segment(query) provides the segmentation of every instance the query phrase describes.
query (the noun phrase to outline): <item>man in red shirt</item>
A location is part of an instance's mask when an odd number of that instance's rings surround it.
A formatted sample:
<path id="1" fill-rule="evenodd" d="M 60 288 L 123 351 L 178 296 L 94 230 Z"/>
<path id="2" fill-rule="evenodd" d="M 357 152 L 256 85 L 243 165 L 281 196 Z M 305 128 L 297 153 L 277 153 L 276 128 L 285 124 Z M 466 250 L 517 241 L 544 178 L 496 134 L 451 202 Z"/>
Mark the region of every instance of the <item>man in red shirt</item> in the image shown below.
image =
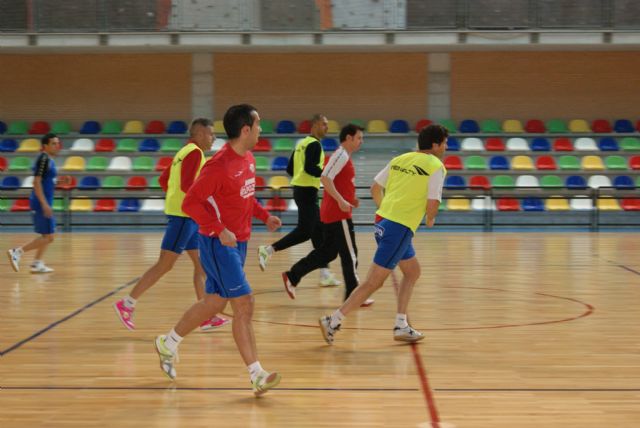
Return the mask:
<path id="1" fill-rule="evenodd" d="M 356 196 L 355 185 L 355 170 L 350 156 L 359 149 L 363 141 L 363 128 L 353 124 L 348 124 L 341 129 L 340 136 L 341 147 L 332 154 L 321 175 L 321 181 L 324 187 L 324 194 L 320 210 L 320 217 L 323 224 L 323 243 L 319 248 L 315 249 L 293 266 L 290 271 L 281 273 L 286 292 L 294 300 L 296 287 L 304 276 L 314 270 L 326 265 L 340 255 L 343 274 L 346 289 L 345 300 L 358 285 L 357 268 L 357 250 L 352 215 L 352 209 L 358 207 L 359 201 Z M 370 300 L 364 303 L 368 306 L 374 301 Z"/>
<path id="2" fill-rule="evenodd" d="M 222 121 L 229 140 L 203 167 L 199 176 L 187 193 L 182 206 L 183 211 L 198 224 L 200 259 L 207 276 L 205 297 L 188 309 L 175 327 L 166 335 L 157 336 L 155 343 L 163 372 L 172 379 L 176 378 L 175 361 L 178 346 L 182 339 L 205 320 L 222 311 L 229 301 L 234 311 L 233 334 L 236 345 L 249 371 L 254 393 L 257 397 L 280 383 L 280 374 L 265 371 L 258 360 L 252 320 L 254 306 L 252 293 L 243 269 L 246 258 L 247 243 L 250 237 L 252 216 L 262 220 L 272 232 L 281 226 L 280 218 L 271 215 L 255 200 L 255 160 L 250 150 L 256 145 L 260 132 L 260 118 L 255 108 L 246 104 L 229 107 Z"/>

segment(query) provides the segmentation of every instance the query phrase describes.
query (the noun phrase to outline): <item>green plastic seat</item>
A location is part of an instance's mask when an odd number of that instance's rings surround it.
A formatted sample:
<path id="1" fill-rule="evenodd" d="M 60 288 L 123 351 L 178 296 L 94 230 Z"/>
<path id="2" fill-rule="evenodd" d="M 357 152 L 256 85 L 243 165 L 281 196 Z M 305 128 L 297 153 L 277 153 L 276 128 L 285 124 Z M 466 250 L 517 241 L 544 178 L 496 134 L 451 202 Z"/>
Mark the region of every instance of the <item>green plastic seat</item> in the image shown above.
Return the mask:
<path id="1" fill-rule="evenodd" d="M 160 151 L 163 152 L 175 152 L 179 151 L 182 147 L 183 146 L 183 142 L 179 139 L 173 138 L 168 138 L 162 140 Z"/>
<path id="2" fill-rule="evenodd" d="M 474 156 L 469 156 L 465 158 L 465 169 L 472 170 L 487 170 L 487 164 L 486 159 L 481 156 L 473 155 Z"/>
<path id="3" fill-rule="evenodd" d="M 134 158 L 132 166 L 132 171 L 153 171 L 154 167 L 154 162 L 153 158 L 146 156 L 142 156 Z"/>
<path id="4" fill-rule="evenodd" d="M 53 210 L 58 212 L 67 210 L 69 206 L 69 203 L 65 204 L 65 200 L 62 198 L 55 198 L 53 202 Z"/>
<path id="5" fill-rule="evenodd" d="M 605 158 L 605 165 L 607 169 L 612 170 L 627 170 L 628 168 L 626 160 L 624 157 L 616 155 L 612 155 Z"/>
<path id="6" fill-rule="evenodd" d="M 161 187 L 159 183 L 159 176 L 154 176 L 149 180 L 148 185 L 150 189 L 160 189 Z"/>
<path id="7" fill-rule="evenodd" d="M 109 162 L 108 158 L 101 156 L 95 156 L 90 158 L 86 166 L 86 170 L 89 171 L 102 171 L 106 170 Z"/>
<path id="8" fill-rule="evenodd" d="M 138 149 L 138 145 L 135 139 L 127 138 L 118 141 L 116 148 L 117 153 L 118 152 L 136 152 Z"/>
<path id="9" fill-rule="evenodd" d="M 366 129 L 366 122 L 360 119 L 352 119 L 348 121 L 345 123 L 350 123 L 361 127 Z"/>
<path id="10" fill-rule="evenodd" d="M 443 199 L 440 203 L 439 207 L 439 211 L 447 211 L 447 200 Z"/>
<path id="11" fill-rule="evenodd" d="M 501 133 L 502 131 L 500 123 L 497 120 L 493 119 L 487 119 L 480 122 L 480 129 L 482 133 Z"/>
<path id="12" fill-rule="evenodd" d="M 125 182 L 123 177 L 121 176 L 108 176 L 103 180 L 102 184 L 102 188 L 121 188 L 125 187 Z"/>
<path id="13" fill-rule="evenodd" d="M 547 131 L 547 132 L 552 133 L 564 133 L 568 132 L 568 130 L 566 122 L 560 119 L 550 119 L 545 123 Z"/>
<path id="14" fill-rule="evenodd" d="M 27 171 L 31 169 L 32 162 L 30 158 L 26 157 L 15 157 L 10 160 L 9 167 L 9 171 Z"/>
<path id="15" fill-rule="evenodd" d="M 270 170 L 269 160 L 267 157 L 261 156 L 255 156 L 256 168 L 257 171 L 266 171 Z"/>
<path id="16" fill-rule="evenodd" d="M 19 135 L 20 134 L 28 134 L 28 123 L 25 121 L 15 121 L 10 123 L 7 130 L 7 134 Z"/>
<path id="17" fill-rule="evenodd" d="M 546 175 L 542 177 L 541 177 L 539 181 L 541 187 L 546 188 L 564 187 L 564 184 L 562 180 L 559 176 L 553 175 Z"/>
<path id="18" fill-rule="evenodd" d="M 558 160 L 558 165 L 561 170 L 577 170 L 581 169 L 580 163 L 579 159 L 575 156 L 571 155 L 562 155 Z"/>
<path id="19" fill-rule="evenodd" d="M 293 150 L 295 145 L 295 141 L 293 139 L 289 138 L 279 138 L 274 142 L 273 146 L 273 150 L 276 151 L 284 151 L 289 152 Z"/>
<path id="20" fill-rule="evenodd" d="M 624 137 L 621 141 L 620 146 L 622 150 L 629 151 L 639 151 L 640 149 L 640 140 L 636 137 Z"/>
<path id="21" fill-rule="evenodd" d="M 638 176 L 637 178 L 636 176 L 635 186 L 636 188 L 640 188 L 640 176 Z"/>
<path id="22" fill-rule="evenodd" d="M 275 132 L 274 129 L 274 122 L 270 120 L 262 120 L 260 121 L 261 133 L 264 134 L 272 134 Z"/>
<path id="23" fill-rule="evenodd" d="M 450 133 L 457 133 L 458 131 L 457 126 L 454 120 L 450 119 L 444 119 L 438 122 L 438 123 L 446 128 L 449 132 Z"/>
<path id="24" fill-rule="evenodd" d="M 11 206 L 11 201 L 7 199 L 0 199 L 0 212 L 5 212 L 10 210 Z"/>
<path id="25" fill-rule="evenodd" d="M 65 134 L 72 132 L 71 124 L 67 121 L 61 120 L 60 120 L 53 122 L 53 123 L 51 127 L 51 132 L 62 135 Z"/>
<path id="26" fill-rule="evenodd" d="M 515 182 L 513 178 L 513 177 L 506 175 L 497 175 L 493 177 L 492 183 L 492 187 L 511 188 L 515 186 Z"/>
<path id="27" fill-rule="evenodd" d="M 121 134 L 123 129 L 123 124 L 121 121 L 115 120 L 109 120 L 105 121 L 102 127 L 101 133 L 104 134 Z"/>

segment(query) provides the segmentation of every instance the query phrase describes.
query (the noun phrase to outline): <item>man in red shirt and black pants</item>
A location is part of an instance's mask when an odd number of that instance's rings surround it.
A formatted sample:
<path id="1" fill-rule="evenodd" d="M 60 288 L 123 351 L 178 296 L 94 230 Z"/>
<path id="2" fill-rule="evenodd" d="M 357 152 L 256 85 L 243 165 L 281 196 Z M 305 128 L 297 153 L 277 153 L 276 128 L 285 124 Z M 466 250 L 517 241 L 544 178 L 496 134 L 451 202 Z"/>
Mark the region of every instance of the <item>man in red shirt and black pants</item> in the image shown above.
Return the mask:
<path id="1" fill-rule="evenodd" d="M 282 276 L 286 291 L 290 298 L 295 299 L 295 291 L 298 284 L 305 275 L 314 270 L 326 265 L 340 255 L 343 274 L 346 289 L 345 300 L 358 285 L 357 268 L 357 250 L 352 215 L 352 209 L 358 207 L 359 201 L 356 196 L 355 185 L 355 170 L 350 156 L 359 149 L 363 141 L 363 128 L 353 124 L 348 124 L 341 129 L 340 136 L 341 147 L 333 153 L 325 167 L 321 176 L 321 181 L 324 187 L 324 195 L 320 210 L 320 215 L 323 226 L 323 244 L 295 264 L 290 271 L 283 272 Z"/>

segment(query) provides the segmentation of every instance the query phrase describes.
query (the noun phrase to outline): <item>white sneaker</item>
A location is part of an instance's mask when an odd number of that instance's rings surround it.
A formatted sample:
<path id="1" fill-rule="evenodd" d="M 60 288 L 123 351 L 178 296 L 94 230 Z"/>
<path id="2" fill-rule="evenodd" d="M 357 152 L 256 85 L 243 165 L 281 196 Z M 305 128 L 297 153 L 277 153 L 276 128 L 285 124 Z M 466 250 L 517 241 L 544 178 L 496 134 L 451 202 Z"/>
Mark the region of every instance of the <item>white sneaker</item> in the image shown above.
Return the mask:
<path id="1" fill-rule="evenodd" d="M 329 275 L 323 276 L 320 281 L 320 286 L 325 287 L 330 287 L 343 285 L 341 281 L 337 279 L 333 273 L 329 273 Z"/>
<path id="2" fill-rule="evenodd" d="M 19 248 L 15 248 L 13 249 L 8 249 L 7 253 L 9 260 L 11 266 L 14 271 L 17 272 L 19 271 L 19 264 L 23 251 Z"/>
<path id="3" fill-rule="evenodd" d="M 174 381 L 177 375 L 175 368 L 175 364 L 178 357 L 177 352 L 173 353 L 165 345 L 166 335 L 161 335 L 156 337 L 154 344 L 157 352 L 160 359 L 160 367 L 164 374 Z"/>
<path id="4" fill-rule="evenodd" d="M 54 271 L 54 269 L 47 266 L 43 263 L 38 263 L 36 264 L 32 264 L 31 267 L 30 272 L 35 274 L 44 273 L 50 273 Z"/>
<path id="5" fill-rule="evenodd" d="M 253 391 L 255 396 L 258 397 L 262 395 L 279 384 L 281 379 L 281 375 L 276 372 L 270 373 L 263 371 L 255 380 L 252 384 Z"/>
<path id="6" fill-rule="evenodd" d="M 267 250 L 267 246 L 259 246 L 258 249 L 258 256 L 259 266 L 262 271 L 265 271 L 267 263 L 271 255 Z"/>
<path id="7" fill-rule="evenodd" d="M 334 336 L 336 332 L 340 329 L 340 324 L 336 328 L 331 327 L 331 316 L 324 316 L 319 319 L 319 323 L 320 327 L 323 337 L 327 344 L 332 345 L 334 340 Z"/>
<path id="8" fill-rule="evenodd" d="M 397 327 L 394 328 L 394 341 L 412 342 L 416 342 L 425 338 L 424 334 L 412 328 L 411 326 L 407 325 L 408 326 L 403 328 Z"/>

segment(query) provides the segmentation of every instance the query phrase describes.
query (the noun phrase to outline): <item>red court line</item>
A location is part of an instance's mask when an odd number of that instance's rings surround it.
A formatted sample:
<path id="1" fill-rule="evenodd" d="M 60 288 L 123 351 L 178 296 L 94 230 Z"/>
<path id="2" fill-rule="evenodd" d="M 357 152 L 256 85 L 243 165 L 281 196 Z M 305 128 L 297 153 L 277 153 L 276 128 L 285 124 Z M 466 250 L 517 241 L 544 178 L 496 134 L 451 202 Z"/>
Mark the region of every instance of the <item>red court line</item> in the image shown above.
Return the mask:
<path id="1" fill-rule="evenodd" d="M 414 358 L 423 393 L 424 394 L 431 421 L 432 427 L 436 428 L 440 428 L 440 418 L 433 395 L 429 385 L 428 380 L 417 345 L 415 343 L 411 343 L 411 348 Z"/>

